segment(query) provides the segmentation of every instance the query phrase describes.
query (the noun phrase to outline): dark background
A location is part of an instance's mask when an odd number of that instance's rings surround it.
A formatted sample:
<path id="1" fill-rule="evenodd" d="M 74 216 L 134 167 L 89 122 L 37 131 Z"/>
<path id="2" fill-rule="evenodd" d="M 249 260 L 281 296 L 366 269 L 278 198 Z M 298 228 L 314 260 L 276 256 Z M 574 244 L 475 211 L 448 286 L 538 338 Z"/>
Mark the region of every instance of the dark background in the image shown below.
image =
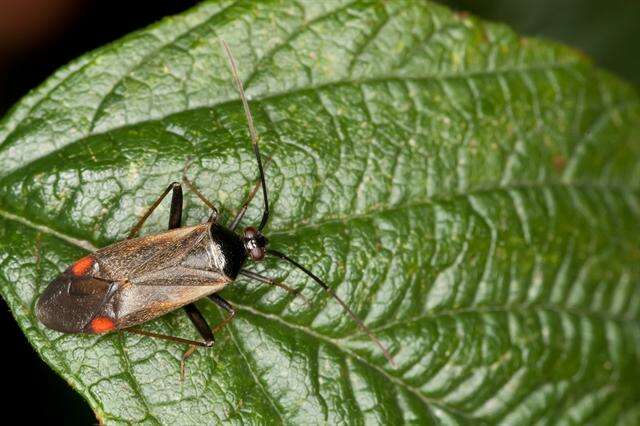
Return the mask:
<path id="1" fill-rule="evenodd" d="M 156 21 L 165 16 L 181 12 L 198 3 L 194 0 L 158 0 L 145 2 L 133 0 L 0 0 L 0 117 L 31 89 L 36 87 L 58 68 L 76 57 Z M 445 4 L 457 10 L 466 11 L 486 19 L 507 23 L 521 34 L 543 37 L 563 42 L 578 48 L 593 58 L 598 65 L 608 69 L 640 87 L 640 0 L 440 0 Z M 6 304 L 0 300 L 0 323 L 5 369 L 3 384 L 6 388 L 3 405 L 30 422 L 86 424 L 96 423 L 95 417 L 84 400 L 40 360 L 15 323 Z"/>

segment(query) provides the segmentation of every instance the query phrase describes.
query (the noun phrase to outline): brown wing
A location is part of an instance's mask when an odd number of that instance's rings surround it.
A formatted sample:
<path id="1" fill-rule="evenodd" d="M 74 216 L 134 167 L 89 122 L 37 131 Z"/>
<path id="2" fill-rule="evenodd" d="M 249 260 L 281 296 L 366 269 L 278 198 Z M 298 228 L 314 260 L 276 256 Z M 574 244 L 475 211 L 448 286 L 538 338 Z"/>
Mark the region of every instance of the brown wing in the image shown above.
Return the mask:
<path id="1" fill-rule="evenodd" d="M 197 226 L 173 229 L 163 233 L 119 242 L 99 250 L 94 255 L 100 266 L 100 272 L 105 279 L 121 280 L 126 279 L 133 280 L 151 271 L 155 271 L 177 266 L 195 256 L 201 260 L 200 264 L 190 264 L 191 267 L 212 270 L 221 270 L 208 261 L 208 245 L 210 245 L 209 224 L 204 223 Z"/>
<path id="2" fill-rule="evenodd" d="M 116 318 L 117 328 L 124 328 L 145 322 L 186 305 L 199 299 L 219 291 L 231 281 L 222 274 L 208 273 L 186 268 L 176 267 L 157 272 L 155 279 L 149 275 L 149 280 L 143 283 L 134 284 L 130 282 L 123 282 L 115 297 L 114 309 Z"/>
<path id="3" fill-rule="evenodd" d="M 223 273 L 222 265 L 217 265 L 211 250 L 209 224 L 201 224 L 196 226 L 171 230 L 164 233 L 123 241 L 97 251 L 94 256 L 99 266 L 97 274 L 100 278 L 118 282 L 118 291 L 114 296 L 113 305 L 117 328 L 124 328 L 138 324 L 160 316 L 220 290 L 232 280 Z"/>

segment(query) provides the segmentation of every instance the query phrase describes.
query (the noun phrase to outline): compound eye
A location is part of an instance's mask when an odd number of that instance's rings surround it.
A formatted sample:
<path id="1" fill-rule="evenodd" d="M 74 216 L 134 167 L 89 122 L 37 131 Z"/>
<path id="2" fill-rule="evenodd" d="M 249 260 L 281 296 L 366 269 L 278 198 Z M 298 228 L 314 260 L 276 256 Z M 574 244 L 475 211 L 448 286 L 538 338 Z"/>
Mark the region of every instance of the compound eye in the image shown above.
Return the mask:
<path id="1" fill-rule="evenodd" d="M 252 258 L 254 261 L 258 261 L 262 260 L 265 256 L 265 252 L 264 248 L 259 247 L 255 247 L 250 250 L 250 254 Z"/>

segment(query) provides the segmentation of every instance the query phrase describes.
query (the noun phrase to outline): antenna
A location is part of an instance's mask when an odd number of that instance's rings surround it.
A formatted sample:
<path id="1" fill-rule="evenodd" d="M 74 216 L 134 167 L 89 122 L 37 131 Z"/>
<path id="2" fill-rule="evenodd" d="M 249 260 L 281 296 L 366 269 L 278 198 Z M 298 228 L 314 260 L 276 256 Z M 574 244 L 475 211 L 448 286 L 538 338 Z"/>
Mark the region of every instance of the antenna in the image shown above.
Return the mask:
<path id="1" fill-rule="evenodd" d="M 226 42 L 222 39 L 220 39 L 228 59 L 235 85 L 241 99 L 245 113 L 250 134 L 253 150 L 257 161 L 264 200 L 264 208 L 262 218 L 257 230 L 262 230 L 268 221 L 269 213 L 269 207 L 267 195 L 267 190 L 260 153 L 258 146 L 258 136 L 254 124 L 252 116 L 244 91 L 242 84 L 238 75 L 237 67 L 233 56 Z"/>
<path id="2" fill-rule="evenodd" d="M 338 297 L 332 289 L 328 286 L 318 277 L 309 270 L 297 262 L 286 255 L 278 251 L 270 249 L 266 249 L 267 253 L 291 263 L 310 277 L 317 283 L 334 299 L 339 303 L 344 310 L 356 323 L 362 331 L 366 333 L 373 342 L 379 347 L 390 364 L 395 367 L 397 365 L 386 347 L 381 342 L 377 336 L 365 325 L 347 305 L 342 299 Z"/>

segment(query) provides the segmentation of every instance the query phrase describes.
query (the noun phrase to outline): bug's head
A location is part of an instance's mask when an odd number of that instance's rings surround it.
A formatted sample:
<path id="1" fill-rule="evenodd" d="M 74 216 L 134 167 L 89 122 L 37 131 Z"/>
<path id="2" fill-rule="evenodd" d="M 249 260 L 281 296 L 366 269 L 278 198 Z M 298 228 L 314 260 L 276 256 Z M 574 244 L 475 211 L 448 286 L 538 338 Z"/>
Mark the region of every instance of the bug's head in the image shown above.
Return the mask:
<path id="1" fill-rule="evenodd" d="M 36 315 L 39 321 L 47 327 L 54 330 L 69 333 L 101 333 L 113 330 L 116 326 L 113 313 L 112 298 L 115 288 L 112 282 L 99 278 L 98 264 L 92 257 L 87 256 L 74 264 L 52 281 L 39 298 L 36 307 Z"/>
<path id="2" fill-rule="evenodd" d="M 242 239 L 245 249 L 250 256 L 254 261 L 259 261 L 265 258 L 266 251 L 266 247 L 268 243 L 268 240 L 260 231 L 253 227 L 246 227 Z"/>

